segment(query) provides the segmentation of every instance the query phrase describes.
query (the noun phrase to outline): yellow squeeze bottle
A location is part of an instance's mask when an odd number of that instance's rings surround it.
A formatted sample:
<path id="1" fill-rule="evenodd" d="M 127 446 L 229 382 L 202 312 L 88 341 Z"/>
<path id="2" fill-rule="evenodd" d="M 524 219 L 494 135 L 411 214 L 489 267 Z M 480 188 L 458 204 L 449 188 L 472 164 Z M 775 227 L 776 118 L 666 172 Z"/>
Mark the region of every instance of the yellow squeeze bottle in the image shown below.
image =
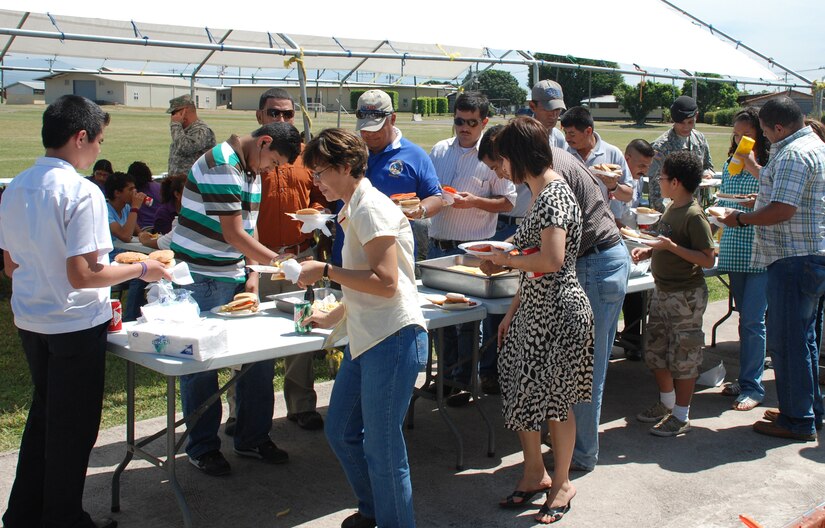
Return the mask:
<path id="1" fill-rule="evenodd" d="M 728 173 L 731 175 L 738 175 L 742 170 L 744 166 L 744 160 L 752 150 L 756 140 L 746 136 L 742 136 L 736 150 L 730 160 L 728 166 Z"/>

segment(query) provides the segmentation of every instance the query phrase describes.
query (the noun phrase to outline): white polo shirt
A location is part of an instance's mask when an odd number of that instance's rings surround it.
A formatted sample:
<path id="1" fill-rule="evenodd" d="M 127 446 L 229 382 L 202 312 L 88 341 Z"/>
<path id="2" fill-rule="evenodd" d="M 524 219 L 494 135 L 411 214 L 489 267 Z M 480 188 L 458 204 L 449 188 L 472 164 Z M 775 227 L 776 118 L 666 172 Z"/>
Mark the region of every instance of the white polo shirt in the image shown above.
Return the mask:
<path id="1" fill-rule="evenodd" d="M 355 358 L 406 326 L 413 324 L 426 328 L 424 318 L 420 308 L 414 272 L 413 236 L 409 221 L 395 204 L 385 195 L 373 187 L 367 178 L 363 177 L 348 203 L 344 205 L 338 216 L 338 220 L 345 234 L 342 255 L 343 268 L 355 270 L 367 270 L 371 269 L 363 246 L 378 236 L 391 236 L 395 238 L 398 270 L 397 289 L 392 298 L 386 298 L 358 291 L 342 285 L 343 299 L 347 315 L 346 326 L 351 356 Z"/>
<path id="2" fill-rule="evenodd" d="M 69 284 L 65 262 L 69 257 L 96 252 L 98 264 L 109 265 L 108 254 L 112 247 L 106 202 L 98 187 L 77 173 L 73 166 L 64 160 L 41 156 L 33 166 L 15 177 L 4 192 L 0 206 L 0 244 L 18 266 L 13 275 L 11 303 L 15 325 L 20 329 L 43 334 L 60 334 L 88 329 L 108 321 L 113 316 L 109 300 L 109 288 L 75 289 Z"/>

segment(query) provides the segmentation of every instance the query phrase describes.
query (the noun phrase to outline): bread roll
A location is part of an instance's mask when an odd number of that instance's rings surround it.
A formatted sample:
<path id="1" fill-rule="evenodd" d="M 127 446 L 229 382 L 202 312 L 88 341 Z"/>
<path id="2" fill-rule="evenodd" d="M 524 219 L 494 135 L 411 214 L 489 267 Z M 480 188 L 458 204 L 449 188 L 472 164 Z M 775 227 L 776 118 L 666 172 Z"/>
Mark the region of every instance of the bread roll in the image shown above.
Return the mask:
<path id="1" fill-rule="evenodd" d="M 158 250 L 149 254 L 148 258 L 152 260 L 156 260 L 168 266 L 174 259 L 175 253 L 171 250 Z"/>
<path id="2" fill-rule="evenodd" d="M 312 208 L 303 208 L 305 209 L 300 209 L 294 214 L 299 215 L 305 216 L 312 215 L 318 215 L 321 213 L 317 210 Z"/>
<path id="3" fill-rule="evenodd" d="M 125 264 L 129 264 L 141 262 L 147 260 L 149 257 L 145 254 L 137 252 L 125 252 L 115 255 L 115 261 L 119 263 Z"/>

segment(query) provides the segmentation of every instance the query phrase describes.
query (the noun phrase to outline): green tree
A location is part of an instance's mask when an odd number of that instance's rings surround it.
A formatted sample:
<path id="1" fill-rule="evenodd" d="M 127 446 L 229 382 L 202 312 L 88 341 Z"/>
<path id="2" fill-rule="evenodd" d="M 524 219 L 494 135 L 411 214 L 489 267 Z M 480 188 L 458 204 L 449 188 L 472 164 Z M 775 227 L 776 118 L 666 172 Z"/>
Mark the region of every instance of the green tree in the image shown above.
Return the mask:
<path id="1" fill-rule="evenodd" d="M 614 89 L 613 93 L 621 109 L 629 115 L 637 125 L 643 125 L 648 114 L 656 108 L 669 105 L 673 99 L 670 85 L 653 82 L 646 82 L 642 88 L 642 83 L 632 86 L 622 83 Z"/>
<path id="2" fill-rule="evenodd" d="M 623 76 L 619 73 L 593 72 L 576 69 L 570 69 L 545 66 L 539 66 L 539 79 L 552 79 L 562 86 L 565 103 L 568 108 L 580 105 L 582 100 L 586 98 L 612 94 L 615 87 L 623 83 Z M 613 62 L 586 59 L 557 55 L 537 53 L 535 58 L 553 62 L 599 66 L 613 68 L 618 68 L 618 64 Z M 537 81 L 533 79 L 533 69 L 529 68 L 528 83 L 531 88 Z"/>
<path id="3" fill-rule="evenodd" d="M 508 104 L 523 105 L 526 100 L 526 91 L 518 85 L 518 81 L 511 73 L 504 71 L 490 69 L 477 74 L 473 72 L 468 73 L 464 80 L 468 89 L 478 90 L 483 93 L 491 100 L 508 100 Z M 468 83 L 471 76 L 475 76 L 473 83 Z"/>
<path id="4" fill-rule="evenodd" d="M 736 84 L 716 82 L 711 82 L 704 80 L 698 80 L 696 96 L 699 113 L 699 120 L 703 120 L 705 112 L 725 108 L 738 107 L 737 98 L 739 94 Z M 693 96 L 693 81 L 685 81 L 681 91 L 682 95 Z M 717 78 L 721 78 L 721 75 L 706 73 L 698 73 L 695 75 L 704 77 Z"/>

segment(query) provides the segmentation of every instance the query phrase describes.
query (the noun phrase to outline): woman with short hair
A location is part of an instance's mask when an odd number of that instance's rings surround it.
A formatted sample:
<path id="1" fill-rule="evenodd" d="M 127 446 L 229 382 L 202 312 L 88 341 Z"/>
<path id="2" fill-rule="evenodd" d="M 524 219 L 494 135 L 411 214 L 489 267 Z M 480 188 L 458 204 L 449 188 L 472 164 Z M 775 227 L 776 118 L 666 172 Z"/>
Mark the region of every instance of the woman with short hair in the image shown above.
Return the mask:
<path id="1" fill-rule="evenodd" d="M 304 165 L 313 171 L 314 183 L 329 201 L 343 200 L 337 219 L 345 234 L 341 268 L 313 260 L 303 262 L 298 284 L 305 288 L 326 277 L 342 286 L 342 304 L 330 313 L 316 312 L 307 321 L 315 327 L 345 326 L 349 341 L 331 396 L 325 430 L 329 443 L 339 460 L 358 499 L 358 511 L 343 522 L 343 528 L 410 527 L 415 526 L 409 467 L 402 426 L 416 379 L 427 358 L 427 336 L 414 276 L 413 236 L 409 221 L 399 209 L 365 177 L 368 154 L 366 145 L 360 137 L 344 129 L 326 129 L 307 144 L 303 153 Z"/>

